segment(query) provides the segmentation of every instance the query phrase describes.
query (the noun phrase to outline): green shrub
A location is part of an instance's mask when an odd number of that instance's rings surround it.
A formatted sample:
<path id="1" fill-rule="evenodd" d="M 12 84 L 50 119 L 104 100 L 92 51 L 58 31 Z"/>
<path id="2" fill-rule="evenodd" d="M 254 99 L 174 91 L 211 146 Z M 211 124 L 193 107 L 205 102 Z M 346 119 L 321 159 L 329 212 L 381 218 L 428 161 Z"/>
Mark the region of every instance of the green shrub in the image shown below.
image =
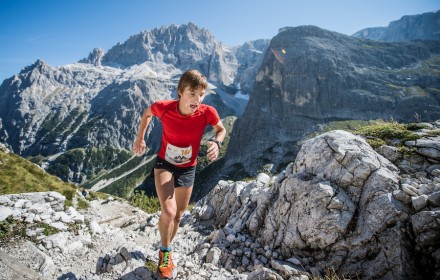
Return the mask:
<path id="1" fill-rule="evenodd" d="M 160 210 L 160 206 L 159 199 L 155 197 L 150 197 L 146 195 L 144 191 L 135 191 L 129 198 L 129 203 L 133 206 L 141 208 L 143 210 L 148 213 L 154 213 Z"/>
<path id="2" fill-rule="evenodd" d="M 370 125 L 374 123 L 374 121 L 351 120 L 344 120 L 342 121 L 333 121 L 320 125 L 319 125 L 317 130 L 310 133 L 304 138 L 304 140 L 311 139 L 326 132 L 332 131 L 335 130 L 342 130 L 351 132 L 356 134 L 356 131 L 361 127 Z"/>
<path id="3" fill-rule="evenodd" d="M 413 147 L 401 146 L 397 149 L 400 150 L 398 151 L 402 153 L 404 157 L 406 156 L 410 156 L 414 154 L 415 153 L 416 153 L 417 148 Z"/>
<path id="4" fill-rule="evenodd" d="M 58 178 L 48 174 L 43 170 L 29 161 L 19 156 L 12 153 L 5 154 L 7 153 L 0 152 L 0 161 L 3 163 L 0 169 L 0 194 L 9 194 L 33 192 L 55 191 L 61 193 L 65 190 L 74 190 L 75 186 L 72 184 L 63 182 Z"/>
<path id="5" fill-rule="evenodd" d="M 412 131 L 416 131 L 422 129 L 429 128 L 429 126 L 425 124 L 415 123 L 410 123 L 405 125 L 406 129 Z"/>
<path id="6" fill-rule="evenodd" d="M 62 192 L 62 196 L 63 194 L 66 198 L 66 200 L 72 200 L 73 198 L 73 193 L 74 195 L 75 190 L 65 190 Z"/>
<path id="7" fill-rule="evenodd" d="M 427 135 L 435 137 L 436 136 L 440 136 L 440 130 L 432 130 L 428 132 L 427 131 Z"/>
<path id="8" fill-rule="evenodd" d="M 190 211 L 194 208 L 195 204 L 194 203 L 190 203 L 189 205 L 188 203 L 187 210 Z"/>
<path id="9" fill-rule="evenodd" d="M 312 280 L 341 280 L 356 279 L 360 279 L 359 276 L 355 275 L 357 276 L 348 277 L 339 273 L 338 273 L 333 269 L 335 268 L 325 268 L 324 271 L 324 275 L 322 279 L 322 277 L 312 276 Z"/>
<path id="10" fill-rule="evenodd" d="M 12 216 L 8 216 L 4 221 L 0 222 L 0 241 L 1 243 L 5 243 L 9 242 L 10 239 L 16 236 L 25 237 L 26 237 L 26 225 L 27 224 L 22 221 L 20 221 L 14 220 Z"/>
<path id="11" fill-rule="evenodd" d="M 370 136 L 384 140 L 384 141 L 394 139 L 399 139 L 403 141 L 409 141 L 416 140 L 420 138 L 420 136 L 408 130 L 407 126 L 405 124 L 401 124 L 394 122 L 376 121 L 375 124 L 370 125 L 358 128 L 356 131 L 352 131 L 353 133 L 360 134 L 366 136 Z"/>
<path id="12" fill-rule="evenodd" d="M 100 192 L 96 192 L 88 190 L 90 191 L 88 191 L 89 195 L 87 197 L 88 200 L 100 199 L 105 200 L 109 197 L 109 195 L 105 193 Z"/>
<path id="13" fill-rule="evenodd" d="M 375 149 L 383 145 L 386 145 L 386 142 L 384 140 L 380 139 L 368 139 L 366 140 L 373 149 Z"/>
<path id="14" fill-rule="evenodd" d="M 62 195 L 66 197 L 66 199 L 64 203 L 64 207 L 66 208 L 70 206 L 73 206 L 73 196 L 76 190 L 74 189 L 66 189 L 62 191 Z"/>
<path id="15" fill-rule="evenodd" d="M 89 208 L 89 204 L 84 200 L 82 199 L 78 199 L 78 209 L 87 209 Z"/>
<path id="16" fill-rule="evenodd" d="M 13 218 L 12 216 L 8 216 L 5 220 L 0 222 L 0 239 L 5 239 L 11 236 L 13 232 Z"/>

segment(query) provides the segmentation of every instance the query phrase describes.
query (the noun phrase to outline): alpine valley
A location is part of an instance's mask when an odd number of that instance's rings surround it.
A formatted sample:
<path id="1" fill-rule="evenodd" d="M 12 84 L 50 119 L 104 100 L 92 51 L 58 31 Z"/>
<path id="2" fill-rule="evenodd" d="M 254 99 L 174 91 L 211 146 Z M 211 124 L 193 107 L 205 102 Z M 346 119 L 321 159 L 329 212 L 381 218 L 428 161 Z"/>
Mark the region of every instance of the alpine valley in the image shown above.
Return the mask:
<path id="1" fill-rule="evenodd" d="M 75 63 L 58 67 L 53 67 L 40 60 L 25 68 L 18 74 L 4 81 L 0 88 L 0 140 L 16 153 L 37 163 L 50 173 L 71 182 L 124 197 L 145 179 L 151 157 L 158 150 L 160 142 L 160 124 L 154 120 L 147 133 L 148 156 L 142 158 L 134 157 L 131 150 L 143 110 L 157 100 L 174 98 L 178 79 L 181 73 L 191 68 L 199 69 L 210 79 L 210 91 L 204 103 L 215 105 L 221 117 L 234 121 L 243 111 L 249 97 L 256 72 L 270 40 L 258 40 L 235 47 L 224 47 L 206 30 L 190 23 L 185 25 L 163 27 L 135 35 L 122 44 L 117 44 L 106 53 L 101 49 L 94 49 L 87 58 Z"/>

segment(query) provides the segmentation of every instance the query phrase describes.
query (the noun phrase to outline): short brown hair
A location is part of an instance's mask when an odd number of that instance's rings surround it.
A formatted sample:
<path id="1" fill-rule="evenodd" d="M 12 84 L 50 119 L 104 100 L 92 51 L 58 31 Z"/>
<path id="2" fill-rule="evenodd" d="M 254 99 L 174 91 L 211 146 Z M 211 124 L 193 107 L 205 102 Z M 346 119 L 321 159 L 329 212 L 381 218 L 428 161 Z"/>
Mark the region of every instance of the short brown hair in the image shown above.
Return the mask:
<path id="1" fill-rule="evenodd" d="M 181 77 L 179 81 L 177 89 L 178 93 L 183 93 L 183 92 L 187 86 L 188 87 L 192 90 L 201 88 L 205 91 L 208 87 L 208 83 L 206 77 L 197 70 L 187 70 Z"/>

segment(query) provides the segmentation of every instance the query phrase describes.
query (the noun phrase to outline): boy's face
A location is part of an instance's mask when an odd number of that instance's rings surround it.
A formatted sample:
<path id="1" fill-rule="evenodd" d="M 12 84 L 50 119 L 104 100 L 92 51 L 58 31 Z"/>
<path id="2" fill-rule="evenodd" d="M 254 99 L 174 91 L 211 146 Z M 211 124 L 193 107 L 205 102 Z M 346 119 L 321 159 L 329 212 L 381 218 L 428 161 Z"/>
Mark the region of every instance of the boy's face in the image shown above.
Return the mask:
<path id="1" fill-rule="evenodd" d="M 183 92 L 178 93 L 180 98 L 179 101 L 179 112 L 184 115 L 188 115 L 194 113 L 203 101 L 203 100 L 205 96 L 205 89 L 200 88 L 196 89 L 191 89 L 190 87 L 186 87 Z"/>

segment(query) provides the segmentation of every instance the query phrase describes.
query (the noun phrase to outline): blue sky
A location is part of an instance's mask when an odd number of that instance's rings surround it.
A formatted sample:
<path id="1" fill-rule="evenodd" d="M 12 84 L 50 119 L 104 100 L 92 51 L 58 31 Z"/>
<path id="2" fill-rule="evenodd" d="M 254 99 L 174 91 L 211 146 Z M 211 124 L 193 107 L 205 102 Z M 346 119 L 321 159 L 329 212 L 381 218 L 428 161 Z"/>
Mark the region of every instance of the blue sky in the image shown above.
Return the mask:
<path id="1" fill-rule="evenodd" d="M 314 25 L 329 30 L 349 35 L 368 27 L 387 26 L 390 21 L 399 19 L 403 16 L 435 11 L 440 9 L 440 0 L 367 0 L 363 1 L 349 0 L 225 0 L 221 1 L 209 0 L 118 0 L 0 0 L 0 82 L 17 73 L 24 67 L 33 63 L 39 58 L 53 66 L 62 65 L 75 62 L 87 56 L 93 48 L 100 47 L 106 51 L 117 43 L 125 41 L 130 36 L 165 25 L 193 22 L 200 27 L 208 29 L 217 40 L 227 45 L 239 45 L 247 41 L 263 38 L 270 39 L 277 34 L 279 28 L 287 26 Z"/>

